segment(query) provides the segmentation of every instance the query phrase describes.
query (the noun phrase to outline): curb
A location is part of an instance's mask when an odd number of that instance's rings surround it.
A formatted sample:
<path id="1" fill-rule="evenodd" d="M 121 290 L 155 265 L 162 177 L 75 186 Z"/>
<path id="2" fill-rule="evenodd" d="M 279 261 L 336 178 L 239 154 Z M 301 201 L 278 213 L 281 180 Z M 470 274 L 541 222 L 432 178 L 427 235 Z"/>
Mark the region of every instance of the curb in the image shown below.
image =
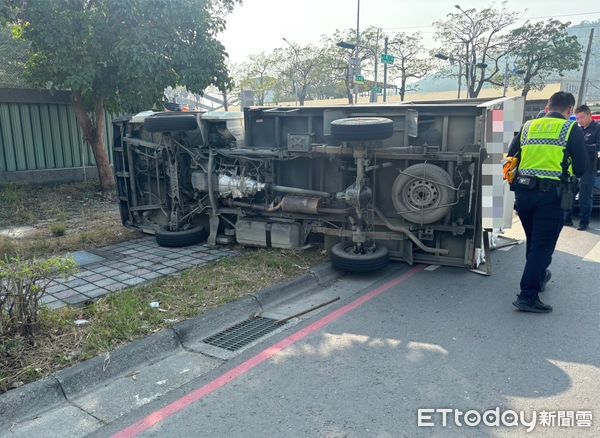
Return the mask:
<path id="1" fill-rule="evenodd" d="M 188 345 L 250 317 L 261 313 L 265 307 L 288 301 L 331 283 L 342 275 L 327 262 L 313 268 L 307 273 L 293 280 L 267 288 L 177 324 L 172 327 L 122 346 L 103 356 L 99 356 L 59 371 L 41 380 L 33 382 L 0 395 L 0 430 L 8 428 L 13 424 L 29 419 L 71 400 L 111 380 L 145 364 L 158 361 L 178 351 L 190 349 Z"/>

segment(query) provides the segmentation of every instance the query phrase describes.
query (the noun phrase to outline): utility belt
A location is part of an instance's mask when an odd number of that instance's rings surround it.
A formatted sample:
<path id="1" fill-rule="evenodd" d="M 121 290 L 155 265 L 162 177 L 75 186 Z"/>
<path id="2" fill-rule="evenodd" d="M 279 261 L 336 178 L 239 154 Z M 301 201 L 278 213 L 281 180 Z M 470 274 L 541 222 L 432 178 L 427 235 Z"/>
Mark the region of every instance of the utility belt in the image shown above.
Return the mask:
<path id="1" fill-rule="evenodd" d="M 534 175 L 530 175 L 518 174 L 514 182 L 515 188 L 528 191 L 535 190 L 539 191 L 546 192 L 557 189 L 561 187 L 561 181 L 545 178 L 540 178 Z"/>
<path id="2" fill-rule="evenodd" d="M 565 179 L 557 180 L 542 178 L 532 175 L 528 175 L 518 174 L 514 182 L 514 187 L 519 190 L 549 192 L 554 191 L 560 198 L 561 210 L 570 211 L 573 207 L 573 203 L 577 185 L 577 181 L 575 177 L 571 176 Z"/>

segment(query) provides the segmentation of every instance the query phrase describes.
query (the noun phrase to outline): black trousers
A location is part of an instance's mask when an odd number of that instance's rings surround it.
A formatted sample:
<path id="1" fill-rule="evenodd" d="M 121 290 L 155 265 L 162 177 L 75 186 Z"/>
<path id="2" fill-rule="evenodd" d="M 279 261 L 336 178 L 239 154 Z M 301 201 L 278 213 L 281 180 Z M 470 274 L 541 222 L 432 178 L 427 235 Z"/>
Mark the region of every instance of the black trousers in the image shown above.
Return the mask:
<path id="1" fill-rule="evenodd" d="M 519 190 L 515 191 L 516 200 L 515 207 L 526 234 L 526 261 L 520 284 L 522 298 L 531 298 L 536 297 L 541 289 L 541 284 L 544 278 L 546 269 L 551 263 L 554 250 L 564 222 L 563 217 L 563 212 L 560 208 L 560 199 L 556 188 L 548 191 L 531 191 Z"/>

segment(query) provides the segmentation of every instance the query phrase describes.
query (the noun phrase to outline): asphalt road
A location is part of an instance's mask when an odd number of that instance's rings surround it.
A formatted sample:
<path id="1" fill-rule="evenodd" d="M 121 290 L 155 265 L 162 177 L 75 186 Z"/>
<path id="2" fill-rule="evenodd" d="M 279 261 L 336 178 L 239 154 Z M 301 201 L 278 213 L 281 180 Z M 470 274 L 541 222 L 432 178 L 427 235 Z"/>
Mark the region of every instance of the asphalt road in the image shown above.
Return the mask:
<path id="1" fill-rule="evenodd" d="M 375 276 L 346 278 L 322 296 L 342 295 L 342 299 L 281 332 L 272 335 L 212 371 L 98 430 L 95 436 L 130 436 L 134 432 L 146 437 L 280 437 L 290 437 L 539 436 L 600 436 L 600 419 L 600 224 L 596 219 L 587 233 L 564 228 L 551 268 L 554 274 L 542 299 L 554 306 L 554 312 L 546 315 L 518 313 L 511 304 L 515 296 L 524 259 L 524 245 L 494 252 L 494 275 L 486 277 L 460 269 L 442 267 L 423 269 L 395 263 L 384 273 Z M 457 426 L 454 411 L 448 413 L 447 426 L 442 426 L 442 413 L 423 414 L 422 421 L 435 426 L 418 426 L 418 409 L 440 409 L 494 411 L 486 417 L 491 426 L 483 424 L 469 426 L 459 414 Z M 516 425 L 509 412 L 522 412 L 528 425 L 536 414 L 531 434 L 523 424 Z M 510 233 L 518 238 L 520 230 L 518 222 Z M 470 424 L 477 424 L 477 414 L 470 414 Z M 274 309 L 284 314 L 291 309 Z M 591 427 L 585 427 L 590 414 Z"/>

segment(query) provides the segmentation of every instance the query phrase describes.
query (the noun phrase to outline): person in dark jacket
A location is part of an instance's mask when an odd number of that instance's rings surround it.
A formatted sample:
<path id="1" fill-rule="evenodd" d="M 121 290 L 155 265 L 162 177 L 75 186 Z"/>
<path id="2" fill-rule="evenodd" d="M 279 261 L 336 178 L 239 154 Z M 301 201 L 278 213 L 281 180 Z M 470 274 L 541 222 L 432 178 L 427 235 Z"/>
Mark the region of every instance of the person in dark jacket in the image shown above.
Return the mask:
<path id="1" fill-rule="evenodd" d="M 598 152 L 600 151 L 600 125 L 593 120 L 590 108 L 586 105 L 581 105 L 575 109 L 575 113 L 577 122 L 582 129 L 584 134 L 584 138 L 590 164 L 587 171 L 582 175 L 579 181 L 579 200 L 580 218 L 578 230 L 584 230 L 588 229 L 592 209 L 593 191 L 596 177 Z M 572 211 L 566 212 L 565 225 L 573 225 L 572 218 Z"/>
<path id="2" fill-rule="evenodd" d="M 520 283 L 520 292 L 513 304 L 519 311 L 542 313 L 552 312 L 552 307 L 540 301 L 538 294 L 543 291 L 551 276 L 549 269 L 556 243 L 563 225 L 564 213 L 561 209 L 560 198 L 560 181 L 573 172 L 577 177 L 582 175 L 587 171 L 588 160 L 585 148 L 583 132 L 576 123 L 569 120 L 576 101 L 571 93 L 557 92 L 549 99 L 546 117 L 527 121 L 510 144 L 508 155 L 519 158 L 518 173 L 515 181 L 511 187 L 515 192 L 515 207 L 526 235 L 526 261 Z"/>

